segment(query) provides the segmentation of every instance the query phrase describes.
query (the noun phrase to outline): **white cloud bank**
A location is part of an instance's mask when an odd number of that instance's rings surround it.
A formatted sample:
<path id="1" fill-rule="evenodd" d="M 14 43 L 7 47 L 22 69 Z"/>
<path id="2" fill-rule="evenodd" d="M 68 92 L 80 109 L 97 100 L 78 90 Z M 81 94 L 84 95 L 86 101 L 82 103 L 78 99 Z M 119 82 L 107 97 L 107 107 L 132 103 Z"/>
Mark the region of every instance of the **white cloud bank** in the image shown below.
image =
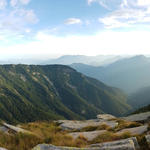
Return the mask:
<path id="1" fill-rule="evenodd" d="M 24 44 L 13 45 L 8 47 L 0 47 L 0 49 L 1 57 L 5 55 L 6 56 L 7 54 L 7 57 L 17 55 L 31 55 L 29 56 L 43 55 L 47 56 L 50 55 L 54 55 L 75 54 L 92 55 L 105 54 L 103 55 L 112 54 L 117 54 L 115 55 L 124 54 L 150 54 L 150 46 L 149 42 L 150 36 L 150 32 L 141 31 L 133 32 L 116 32 L 111 31 L 107 32 L 103 32 L 96 35 L 90 36 L 73 36 L 59 37 L 46 34 L 41 32 L 37 33 L 36 38 L 35 36 L 35 41 L 26 43 Z"/>

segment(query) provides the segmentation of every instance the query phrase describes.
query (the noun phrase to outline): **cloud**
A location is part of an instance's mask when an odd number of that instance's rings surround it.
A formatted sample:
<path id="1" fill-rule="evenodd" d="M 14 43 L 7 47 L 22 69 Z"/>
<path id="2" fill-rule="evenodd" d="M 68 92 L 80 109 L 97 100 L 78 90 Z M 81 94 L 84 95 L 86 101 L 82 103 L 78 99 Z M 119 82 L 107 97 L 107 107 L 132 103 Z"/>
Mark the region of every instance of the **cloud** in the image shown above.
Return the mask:
<path id="1" fill-rule="evenodd" d="M 7 5 L 7 1 L 5 0 L 0 0 L 0 10 L 6 9 L 5 8 Z"/>
<path id="2" fill-rule="evenodd" d="M 67 25 L 80 24 L 83 22 L 78 18 L 70 18 L 64 21 L 66 22 L 63 22 Z"/>
<path id="3" fill-rule="evenodd" d="M 150 5 L 150 0 L 138 0 L 137 3 L 139 6 L 146 6 Z"/>
<path id="4" fill-rule="evenodd" d="M 97 2 L 98 3 L 103 7 L 107 9 L 109 9 L 108 5 L 106 4 L 107 0 L 88 0 L 88 5 L 89 5 L 94 2 Z"/>
<path id="5" fill-rule="evenodd" d="M 29 33 L 31 32 L 30 25 L 33 24 L 37 23 L 39 21 L 33 9 L 27 9 L 23 7 L 23 5 L 27 5 L 30 1 L 31 0 L 11 0 L 9 6 L 7 5 L 7 1 L 5 0 L 0 0 L 0 5 L 2 9 L 2 3 L 3 5 L 3 9 L 5 5 L 5 10 L 1 10 L 0 17 L 0 34 L 2 31 L 3 35 L 5 33 L 7 36 L 9 32 L 10 36 L 14 35 L 13 34 L 12 32 L 19 34 L 19 35 L 25 33 Z"/>
<path id="6" fill-rule="evenodd" d="M 131 54 L 129 55 L 138 54 L 150 54 L 149 50 L 150 48 L 149 40 L 150 38 L 150 32 L 148 31 L 142 31 L 122 32 L 106 31 L 104 32 L 100 32 L 94 35 L 84 36 L 64 36 L 60 37 L 45 33 L 41 32 L 39 32 L 35 35 L 34 40 L 27 41 L 19 44 L 14 44 L 10 45 L 6 44 L 6 46 L 4 46 L 0 45 L 1 57 L 5 56 L 9 57 L 18 56 L 28 56 L 37 56 L 43 55 L 47 56 L 54 55 L 61 55 L 68 54 L 75 55 L 79 54 L 84 55 L 97 55 L 101 54 L 105 55 L 118 54 L 116 55 L 127 54 Z M 2 36 L 1 39 L 5 39 Z"/>
<path id="7" fill-rule="evenodd" d="M 10 3 L 11 6 L 14 7 L 17 5 L 18 1 L 19 0 L 11 0 Z"/>
<path id="8" fill-rule="evenodd" d="M 121 2 L 122 4 L 122 0 L 87 0 L 88 5 L 91 5 L 93 3 L 97 3 L 104 8 L 108 10 L 112 10 L 113 8 L 117 6 L 118 8 L 118 4 L 119 6 Z"/>
<path id="9" fill-rule="evenodd" d="M 20 0 L 21 3 L 25 5 L 26 5 L 31 1 L 29 0 Z"/>
<path id="10" fill-rule="evenodd" d="M 5 31 L 3 30 L 8 30 L 16 32 L 24 32 L 28 26 L 30 24 L 34 24 L 38 22 L 38 19 L 35 14 L 33 10 L 20 9 L 16 9 L 7 13 L 5 13 L 2 15 L 0 15 L 0 32 L 1 30 Z"/>
<path id="11" fill-rule="evenodd" d="M 30 4 L 28 3 L 32 0 L 10 0 L 10 5 L 13 7 L 15 7 L 21 4 L 21 5 L 25 5 Z"/>
<path id="12" fill-rule="evenodd" d="M 27 22 L 34 24 L 38 22 L 39 21 L 35 14 L 33 10 L 24 10 L 24 15 Z"/>
<path id="13" fill-rule="evenodd" d="M 115 28 L 126 27 L 130 27 L 136 25 L 145 24 L 150 23 L 150 0 L 132 0 L 134 1 L 128 0 L 123 0 L 123 1 L 120 5 L 119 9 L 113 11 L 109 14 L 108 14 L 104 17 L 99 18 L 99 22 L 104 24 L 106 28 Z"/>

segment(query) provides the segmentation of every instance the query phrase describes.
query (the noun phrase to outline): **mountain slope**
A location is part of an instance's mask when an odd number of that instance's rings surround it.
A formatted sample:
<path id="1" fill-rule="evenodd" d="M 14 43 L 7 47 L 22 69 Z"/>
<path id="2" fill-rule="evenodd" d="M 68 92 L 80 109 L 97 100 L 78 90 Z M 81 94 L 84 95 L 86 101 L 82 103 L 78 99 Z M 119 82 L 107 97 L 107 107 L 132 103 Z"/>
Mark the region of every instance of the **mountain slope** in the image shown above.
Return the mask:
<path id="1" fill-rule="evenodd" d="M 137 114 L 146 112 L 150 112 L 150 105 L 143 107 L 138 109 L 134 112 L 133 113 L 133 114 Z"/>
<path id="2" fill-rule="evenodd" d="M 111 113 L 115 115 L 121 115 L 126 112 L 131 108 L 126 103 L 126 96 L 122 92 L 117 89 L 109 87 L 98 81 L 94 79 L 85 76 L 73 69 L 67 66 L 57 65 L 36 66 L 32 65 L 1 65 L 0 68 L 0 117 L 2 120 L 6 120 L 10 122 L 26 122 L 38 120 L 63 119 L 63 118 L 70 119 L 79 119 L 90 118 L 94 117 L 99 113 L 105 112 L 107 113 Z"/>
<path id="3" fill-rule="evenodd" d="M 150 80 L 149 76 L 150 72 L 150 59 L 144 56 L 134 56 L 136 57 L 127 58 L 117 61 L 116 62 L 104 67 L 95 67 L 89 66 L 82 64 L 74 64 L 70 66 L 76 69 L 80 72 L 87 75 L 95 78 L 107 84 L 108 85 L 116 87 L 121 89 L 127 93 L 132 93 L 143 87 L 150 86 Z"/>
<path id="4" fill-rule="evenodd" d="M 147 88 L 143 88 L 141 89 L 129 96 L 128 101 L 129 104 L 133 106 L 132 107 L 136 109 L 139 108 L 149 105 L 150 105 L 150 87 L 145 87 Z"/>

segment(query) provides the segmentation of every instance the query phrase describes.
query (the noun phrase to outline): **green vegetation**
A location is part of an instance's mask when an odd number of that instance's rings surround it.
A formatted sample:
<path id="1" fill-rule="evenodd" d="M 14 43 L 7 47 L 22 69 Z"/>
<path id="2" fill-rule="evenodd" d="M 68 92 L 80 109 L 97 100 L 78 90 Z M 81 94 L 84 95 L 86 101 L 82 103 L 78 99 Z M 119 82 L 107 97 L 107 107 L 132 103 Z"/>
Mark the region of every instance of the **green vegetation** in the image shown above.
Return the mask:
<path id="1" fill-rule="evenodd" d="M 44 66 L 26 65 L 1 65 L 0 68 L 0 117 L 1 119 L 11 123 L 24 122 L 31 122 L 41 120 L 68 119 L 82 119 L 95 118 L 96 115 L 103 112 L 108 113 L 115 115 L 121 115 L 127 112 L 130 108 L 130 106 L 126 104 L 126 96 L 122 92 L 115 88 L 111 88 L 96 80 L 85 76 L 77 72 L 73 69 L 67 66 L 59 65 L 48 65 Z"/>
<path id="2" fill-rule="evenodd" d="M 150 105 L 149 105 L 147 106 L 146 106 L 137 110 L 131 114 L 136 114 L 146 112 L 150 111 Z"/>

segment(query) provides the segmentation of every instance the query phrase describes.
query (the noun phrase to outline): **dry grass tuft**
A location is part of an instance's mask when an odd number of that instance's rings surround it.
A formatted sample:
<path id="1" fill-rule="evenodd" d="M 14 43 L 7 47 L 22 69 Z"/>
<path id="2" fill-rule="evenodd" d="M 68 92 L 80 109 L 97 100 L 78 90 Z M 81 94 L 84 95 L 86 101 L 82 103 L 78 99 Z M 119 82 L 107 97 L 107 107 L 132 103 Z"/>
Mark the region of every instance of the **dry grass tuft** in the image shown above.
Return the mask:
<path id="1" fill-rule="evenodd" d="M 117 131 L 119 131 L 126 128 L 132 128 L 141 126 L 142 124 L 137 122 L 133 122 L 127 121 L 120 119 L 118 119 L 117 122 L 118 122 L 118 126 L 115 128 L 114 129 L 115 133 Z"/>
<path id="2" fill-rule="evenodd" d="M 98 126 L 88 126 L 81 129 L 80 132 L 86 132 L 90 131 L 103 130 L 109 130 L 111 128 L 106 124 L 102 124 Z"/>
<path id="3" fill-rule="evenodd" d="M 119 135 L 115 133 L 107 131 L 107 132 L 104 133 L 94 139 L 91 143 L 92 144 L 106 142 L 118 140 L 125 139 L 131 137 L 131 134 L 128 132 L 122 133 L 124 134 Z"/>

